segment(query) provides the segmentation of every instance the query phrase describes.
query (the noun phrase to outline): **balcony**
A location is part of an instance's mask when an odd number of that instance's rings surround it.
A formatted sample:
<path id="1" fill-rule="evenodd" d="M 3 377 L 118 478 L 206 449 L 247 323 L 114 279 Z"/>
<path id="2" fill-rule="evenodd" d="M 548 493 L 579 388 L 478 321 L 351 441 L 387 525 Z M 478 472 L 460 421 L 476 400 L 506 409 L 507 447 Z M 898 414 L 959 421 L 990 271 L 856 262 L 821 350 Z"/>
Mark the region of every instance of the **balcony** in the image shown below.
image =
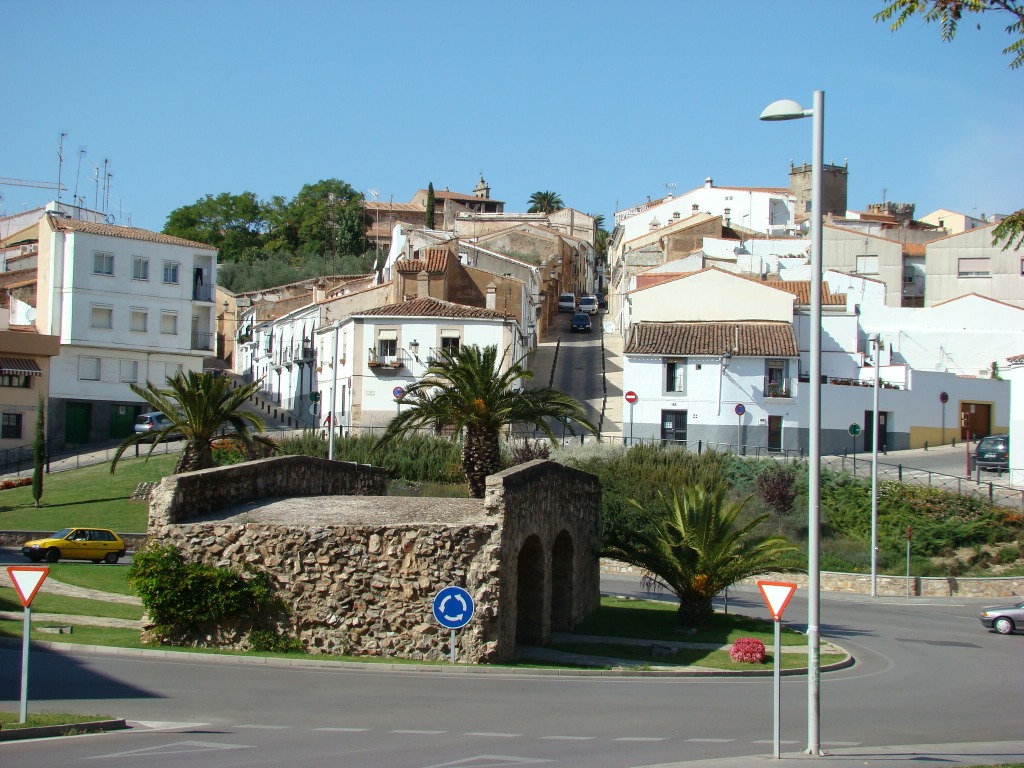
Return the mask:
<path id="1" fill-rule="evenodd" d="M 195 284 L 193 288 L 193 300 L 200 301 L 212 302 L 214 289 L 212 285 Z"/>
<path id="2" fill-rule="evenodd" d="M 384 373 L 393 372 L 403 368 L 408 368 L 411 362 L 411 357 L 406 351 L 400 350 L 394 355 L 381 355 L 371 347 L 368 352 L 367 365 L 377 373 Z"/>
<path id="3" fill-rule="evenodd" d="M 196 350 L 212 351 L 213 347 L 214 333 L 198 332 L 193 331 L 191 335 L 191 349 Z"/>
<path id="4" fill-rule="evenodd" d="M 770 379 L 766 377 L 764 380 L 764 398 L 787 399 L 792 398 L 794 390 L 792 379 L 785 378 L 781 379 Z"/>

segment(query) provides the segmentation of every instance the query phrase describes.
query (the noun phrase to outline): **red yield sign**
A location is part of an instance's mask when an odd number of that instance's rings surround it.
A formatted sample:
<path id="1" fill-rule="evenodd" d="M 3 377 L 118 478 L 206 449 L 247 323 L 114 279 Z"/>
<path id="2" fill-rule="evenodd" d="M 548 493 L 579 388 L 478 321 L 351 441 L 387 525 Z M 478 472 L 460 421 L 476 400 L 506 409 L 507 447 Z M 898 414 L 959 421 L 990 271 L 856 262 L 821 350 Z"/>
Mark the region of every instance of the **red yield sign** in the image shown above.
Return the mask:
<path id="1" fill-rule="evenodd" d="M 768 607 L 774 621 L 779 622 L 784 611 L 797 588 L 797 584 L 793 583 L 766 581 L 758 581 L 757 585 Z"/>
<path id="2" fill-rule="evenodd" d="M 631 404 L 635 403 L 638 399 L 637 394 L 633 391 L 628 391 L 624 394 L 624 398 L 627 403 Z"/>
<path id="3" fill-rule="evenodd" d="M 49 568 L 40 566 L 8 566 L 7 570 L 24 608 L 28 608 L 49 572 Z"/>

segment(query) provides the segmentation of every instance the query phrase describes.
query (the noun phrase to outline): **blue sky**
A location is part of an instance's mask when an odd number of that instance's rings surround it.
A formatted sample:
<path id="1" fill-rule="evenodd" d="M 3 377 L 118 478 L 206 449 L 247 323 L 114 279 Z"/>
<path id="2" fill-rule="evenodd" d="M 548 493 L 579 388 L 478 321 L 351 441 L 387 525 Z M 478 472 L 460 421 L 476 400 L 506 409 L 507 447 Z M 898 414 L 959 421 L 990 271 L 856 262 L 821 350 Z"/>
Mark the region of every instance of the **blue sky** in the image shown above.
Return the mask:
<path id="1" fill-rule="evenodd" d="M 826 91 L 824 160 L 849 163 L 849 207 L 860 210 L 883 199 L 916 203 L 919 216 L 941 207 L 975 215 L 1011 212 L 1023 206 L 1024 150 L 1024 70 L 1009 70 L 1003 17 L 968 18 L 954 42 L 941 42 L 938 27 L 915 20 L 896 33 L 872 19 L 884 1 L 795 0 L 773 3 L 749 0 L 650 2 L 351 2 L 79 2 L 52 0 L 45 8 L 23 0 L 5 4 L 7 114 L 0 132 L 0 177 L 57 181 L 57 136 L 65 130 L 63 182 L 92 205 L 96 192 L 92 166 L 109 157 L 112 180 L 108 209 L 118 222 L 159 231 L 171 209 L 220 192 L 294 196 L 303 184 L 338 177 L 364 193 L 405 202 L 427 185 L 470 193 L 481 171 L 507 210 L 525 210 L 531 192 L 552 189 L 574 208 L 604 216 L 674 188 L 677 194 L 701 186 L 708 175 L 721 186 L 786 186 L 790 162 L 810 161 L 811 120 L 759 123 L 761 109 L 776 98 L 792 98 L 809 107 L 814 89 Z M 44 203 L 52 192 L 2 185 L 0 211 L 10 214 Z M 80 147 L 88 150 L 78 171 Z"/>

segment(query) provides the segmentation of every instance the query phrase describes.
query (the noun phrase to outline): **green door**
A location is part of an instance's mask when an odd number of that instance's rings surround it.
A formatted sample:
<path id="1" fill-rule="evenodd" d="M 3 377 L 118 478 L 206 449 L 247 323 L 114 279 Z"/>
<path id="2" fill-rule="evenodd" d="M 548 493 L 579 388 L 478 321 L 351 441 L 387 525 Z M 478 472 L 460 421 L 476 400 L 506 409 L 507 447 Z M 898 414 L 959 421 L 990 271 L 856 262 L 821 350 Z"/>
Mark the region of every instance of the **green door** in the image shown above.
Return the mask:
<path id="1" fill-rule="evenodd" d="M 121 439 L 133 434 L 135 420 L 139 412 L 140 407 L 131 405 L 113 405 L 111 408 L 109 430 L 109 437 L 113 439 Z"/>
<path id="2" fill-rule="evenodd" d="M 65 425 L 65 442 L 69 444 L 83 444 L 89 442 L 91 415 L 91 403 L 67 403 Z"/>

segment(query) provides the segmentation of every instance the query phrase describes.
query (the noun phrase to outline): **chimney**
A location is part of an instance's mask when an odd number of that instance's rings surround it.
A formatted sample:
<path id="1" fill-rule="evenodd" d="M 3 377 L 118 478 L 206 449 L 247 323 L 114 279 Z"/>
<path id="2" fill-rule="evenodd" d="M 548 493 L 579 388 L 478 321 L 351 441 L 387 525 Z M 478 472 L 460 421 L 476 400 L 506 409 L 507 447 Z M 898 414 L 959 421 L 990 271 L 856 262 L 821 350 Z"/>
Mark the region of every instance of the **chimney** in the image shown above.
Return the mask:
<path id="1" fill-rule="evenodd" d="M 488 283 L 486 290 L 486 309 L 491 310 L 496 310 L 496 286 L 493 281 Z"/>
<path id="2" fill-rule="evenodd" d="M 710 176 L 705 179 L 705 188 L 712 188 L 713 186 L 713 180 Z"/>
<path id="3" fill-rule="evenodd" d="M 429 298 L 430 295 L 429 290 L 429 276 L 426 270 L 421 270 L 417 275 L 417 298 Z"/>

